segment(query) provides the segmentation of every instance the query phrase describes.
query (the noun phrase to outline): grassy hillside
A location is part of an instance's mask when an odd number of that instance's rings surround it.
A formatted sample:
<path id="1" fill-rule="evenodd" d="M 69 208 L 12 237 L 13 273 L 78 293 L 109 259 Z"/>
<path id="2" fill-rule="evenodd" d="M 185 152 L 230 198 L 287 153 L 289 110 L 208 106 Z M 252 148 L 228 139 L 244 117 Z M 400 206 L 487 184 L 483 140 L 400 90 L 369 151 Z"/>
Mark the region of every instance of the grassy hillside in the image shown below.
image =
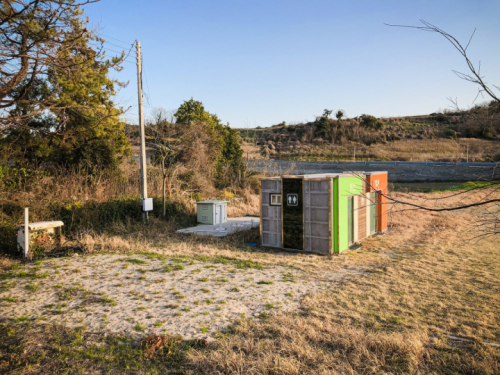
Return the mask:
<path id="1" fill-rule="evenodd" d="M 264 158 L 288 160 L 353 160 L 355 147 L 357 160 L 402 160 L 425 161 L 467 161 L 467 144 L 469 148 L 469 161 L 500 161 L 500 107 L 495 104 L 486 104 L 467 111 L 439 113 L 422 116 L 383 118 L 374 119 L 375 125 L 369 125 L 360 117 L 340 121 L 328 119 L 329 132 L 322 131 L 321 116 L 312 122 L 287 125 L 283 123 L 266 128 L 246 129 L 238 129 L 249 158 Z"/>

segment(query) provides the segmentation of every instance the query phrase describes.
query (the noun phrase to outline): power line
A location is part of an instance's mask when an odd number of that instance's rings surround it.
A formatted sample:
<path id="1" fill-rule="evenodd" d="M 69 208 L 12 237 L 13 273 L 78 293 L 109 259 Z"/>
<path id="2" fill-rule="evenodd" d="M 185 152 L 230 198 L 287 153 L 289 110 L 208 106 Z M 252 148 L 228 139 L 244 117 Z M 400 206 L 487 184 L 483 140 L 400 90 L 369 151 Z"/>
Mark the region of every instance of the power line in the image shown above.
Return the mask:
<path id="1" fill-rule="evenodd" d="M 132 42 L 132 43 L 124 41 L 106 34 L 101 33 L 100 35 L 104 36 L 105 37 L 110 38 L 119 42 L 127 45 L 127 47 L 121 46 L 104 40 L 104 43 L 120 48 L 122 48 L 129 51 L 126 55 L 123 61 L 132 64 L 136 64 L 135 60 L 134 62 L 127 60 L 128 55 L 129 55 L 131 50 L 135 44 L 136 42 L 137 41 Z M 106 48 L 106 51 L 109 51 L 114 52 L 120 54 L 124 53 L 126 51 L 116 51 L 112 49 Z"/>
<path id="2" fill-rule="evenodd" d="M 122 46 L 115 44 L 105 41 L 102 43 L 106 43 L 112 45 L 116 47 L 125 49 L 129 49 L 133 48 L 133 44 L 134 46 L 133 42 L 131 45 L 130 43 L 130 46 L 126 48 Z"/>
<path id="3" fill-rule="evenodd" d="M 121 40 L 105 34 L 100 34 L 103 36 L 116 40 L 122 43 L 124 43 L 128 45 L 132 45 L 135 44 L 135 40 L 133 43 L 127 42 Z"/>
<path id="4" fill-rule="evenodd" d="M 152 107 L 152 103 L 151 96 L 148 83 L 147 76 L 145 69 L 143 69 L 143 70 L 145 77 L 147 90 L 148 96 L 148 104 L 151 108 Z M 142 58 L 142 63 L 144 67 L 144 58 Z"/>
<path id="5" fill-rule="evenodd" d="M 104 51 L 109 51 L 114 52 L 120 54 L 121 54 L 125 51 L 116 51 L 111 49 L 107 49 Z M 125 58 L 124 56 L 124 60 L 122 60 L 128 62 L 136 64 L 135 63 L 135 62 L 128 61 L 126 56 Z"/>

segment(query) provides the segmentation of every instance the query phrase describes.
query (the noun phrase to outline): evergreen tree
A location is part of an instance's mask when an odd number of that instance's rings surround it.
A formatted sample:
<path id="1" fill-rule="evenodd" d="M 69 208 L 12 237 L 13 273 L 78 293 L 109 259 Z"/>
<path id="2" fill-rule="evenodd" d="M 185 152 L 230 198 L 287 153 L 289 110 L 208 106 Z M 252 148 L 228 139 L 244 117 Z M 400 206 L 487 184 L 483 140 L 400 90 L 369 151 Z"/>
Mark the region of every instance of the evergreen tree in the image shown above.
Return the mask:
<path id="1" fill-rule="evenodd" d="M 329 118 L 333 111 L 325 109 L 323 114 L 316 122 L 316 131 L 317 135 L 322 137 L 325 138 L 329 138 L 331 135 L 331 123 Z"/>
<path id="2" fill-rule="evenodd" d="M 116 87 L 123 84 L 108 77 L 109 70 L 117 66 L 120 60 L 116 58 L 109 60 L 91 47 L 91 36 L 81 33 L 84 23 L 75 18 L 73 33 L 67 33 L 66 37 L 74 40 L 78 47 L 70 51 L 66 48 L 59 51 L 58 59 L 69 65 L 78 65 L 79 69 L 68 74 L 64 70 L 50 68 L 44 78 L 38 78 L 33 82 L 23 81 L 15 90 L 19 92 L 26 92 L 25 96 L 28 100 L 18 103 L 11 112 L 13 118 L 36 112 L 25 127 L 7 129 L 0 143 L 1 151 L 11 151 L 10 157 L 15 157 L 19 162 L 30 163 L 38 161 L 69 165 L 78 165 L 90 168 L 104 168 L 117 165 L 123 157 L 131 155 L 128 142 L 123 130 L 125 124 L 119 120 L 123 110 L 115 105 L 113 98 L 116 93 Z"/>

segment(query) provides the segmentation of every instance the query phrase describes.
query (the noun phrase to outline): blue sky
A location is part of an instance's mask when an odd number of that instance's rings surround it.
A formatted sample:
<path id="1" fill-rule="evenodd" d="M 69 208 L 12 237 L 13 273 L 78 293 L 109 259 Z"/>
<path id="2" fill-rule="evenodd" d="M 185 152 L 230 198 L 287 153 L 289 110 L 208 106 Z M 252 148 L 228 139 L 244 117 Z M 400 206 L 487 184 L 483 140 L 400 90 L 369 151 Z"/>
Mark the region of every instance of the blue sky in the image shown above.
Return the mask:
<path id="1" fill-rule="evenodd" d="M 154 106 L 171 110 L 192 97 L 203 102 L 206 109 L 234 127 L 257 126 L 265 127 L 284 121 L 291 123 L 312 120 L 326 109 L 344 109 L 349 118 L 365 113 L 377 116 L 396 116 L 426 114 L 449 107 L 448 97 L 457 98 L 460 105 L 467 108 L 478 92 L 475 86 L 456 77 L 452 70 L 467 71 L 466 64 L 451 44 L 438 34 L 409 29 L 388 27 L 384 23 L 418 25 L 420 18 L 432 23 L 466 43 L 473 30 L 478 28 L 468 53 L 475 64 L 481 61 L 482 73 L 489 83 L 500 85 L 500 2 L 489 0 L 464 1 L 460 0 L 403 1 L 249 0 L 103 0 L 85 7 L 85 15 L 90 17 L 91 25 L 98 26 L 110 43 L 126 46 L 121 41 L 131 43 L 135 40 L 141 41 L 144 63 L 144 91 L 149 97 L 145 107 L 146 117 Z M 136 66 L 132 63 L 124 63 L 124 70 L 115 76 L 131 84 L 119 92 L 116 101 L 125 107 L 132 106 L 125 117 L 131 123 L 137 123 Z M 135 62 L 135 50 L 127 60 Z M 108 49 L 119 51 L 118 47 L 107 44 Z"/>

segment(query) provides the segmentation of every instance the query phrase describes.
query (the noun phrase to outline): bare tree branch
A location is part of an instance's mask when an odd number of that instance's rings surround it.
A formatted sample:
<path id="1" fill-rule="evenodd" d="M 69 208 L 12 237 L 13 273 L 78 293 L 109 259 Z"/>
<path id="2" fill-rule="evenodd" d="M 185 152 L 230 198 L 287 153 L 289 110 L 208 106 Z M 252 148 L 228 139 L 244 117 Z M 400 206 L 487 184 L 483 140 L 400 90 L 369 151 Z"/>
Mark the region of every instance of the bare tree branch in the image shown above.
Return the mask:
<path id="1" fill-rule="evenodd" d="M 476 69 L 472 62 L 470 60 L 467 54 L 467 48 L 469 47 L 476 30 L 475 28 L 465 48 L 457 39 L 450 34 L 434 25 L 422 19 L 419 21 L 425 26 L 414 26 L 400 25 L 384 24 L 393 27 L 400 27 L 411 28 L 429 32 L 438 33 L 448 40 L 463 57 L 465 60 L 471 74 L 464 73 L 453 70 L 454 73 L 460 78 L 479 85 L 479 93 L 484 92 L 495 101 L 500 102 L 500 99 L 487 84 L 480 72 L 480 62 L 479 65 L 479 69 Z M 493 85 L 495 88 L 500 90 L 497 86 Z"/>

